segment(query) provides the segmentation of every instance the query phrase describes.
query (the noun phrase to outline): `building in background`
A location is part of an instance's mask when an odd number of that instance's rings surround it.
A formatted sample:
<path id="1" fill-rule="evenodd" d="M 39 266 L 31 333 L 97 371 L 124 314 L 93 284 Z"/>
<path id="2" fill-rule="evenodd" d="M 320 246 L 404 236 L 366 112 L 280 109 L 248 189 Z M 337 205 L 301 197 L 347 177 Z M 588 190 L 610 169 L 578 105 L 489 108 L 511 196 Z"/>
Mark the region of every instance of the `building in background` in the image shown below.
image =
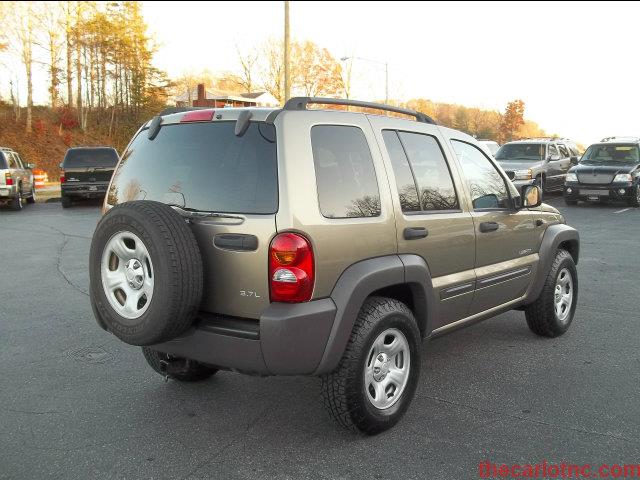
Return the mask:
<path id="1" fill-rule="evenodd" d="M 197 88 L 190 92 L 186 92 L 175 99 L 176 107 L 211 107 L 215 108 L 226 107 L 250 107 L 254 106 L 265 107 L 279 106 L 279 102 L 268 92 L 236 93 L 232 93 L 211 89 L 205 89 L 204 84 L 198 84 Z"/>

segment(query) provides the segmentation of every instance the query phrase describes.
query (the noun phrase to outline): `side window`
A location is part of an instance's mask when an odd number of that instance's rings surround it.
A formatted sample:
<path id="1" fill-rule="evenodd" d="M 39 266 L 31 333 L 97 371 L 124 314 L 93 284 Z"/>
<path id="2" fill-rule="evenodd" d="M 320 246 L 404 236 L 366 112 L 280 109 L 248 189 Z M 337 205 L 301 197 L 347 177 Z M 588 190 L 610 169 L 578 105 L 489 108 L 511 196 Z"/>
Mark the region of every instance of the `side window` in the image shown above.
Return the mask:
<path id="1" fill-rule="evenodd" d="M 548 147 L 548 154 L 547 158 L 548 158 L 554 155 L 559 155 L 559 154 L 558 150 L 555 145 L 551 145 L 551 143 Z"/>
<path id="2" fill-rule="evenodd" d="M 501 209 L 508 208 L 508 204 L 509 194 L 504 180 L 497 170 L 487 157 L 476 147 L 468 143 L 456 140 L 452 140 L 453 147 L 458 157 L 472 197 L 472 204 L 474 209 Z"/>
<path id="3" fill-rule="evenodd" d="M 379 191 L 370 150 L 364 134 L 360 128 L 350 126 L 318 125 L 311 128 L 311 139 L 320 210 L 323 216 L 330 218 L 376 217 L 381 214 Z"/>
<path id="4" fill-rule="evenodd" d="M 7 157 L 8 163 L 8 168 L 11 169 L 16 169 L 18 168 L 16 160 L 16 156 L 12 153 L 8 153 Z"/>
<path id="5" fill-rule="evenodd" d="M 457 197 L 452 178 L 445 158 L 437 140 L 433 136 L 417 133 L 397 132 L 410 163 L 420 195 L 421 206 L 424 211 L 450 210 L 459 208 Z"/>
<path id="6" fill-rule="evenodd" d="M 558 146 L 560 153 L 561 158 L 567 158 L 571 156 L 569 153 L 569 152 L 565 145 L 559 144 Z"/>
<path id="7" fill-rule="evenodd" d="M 419 200 L 414 176 L 403 148 L 396 131 L 390 130 L 384 130 L 382 133 L 387 150 L 389 154 L 397 185 L 402 212 L 418 212 L 422 210 Z"/>

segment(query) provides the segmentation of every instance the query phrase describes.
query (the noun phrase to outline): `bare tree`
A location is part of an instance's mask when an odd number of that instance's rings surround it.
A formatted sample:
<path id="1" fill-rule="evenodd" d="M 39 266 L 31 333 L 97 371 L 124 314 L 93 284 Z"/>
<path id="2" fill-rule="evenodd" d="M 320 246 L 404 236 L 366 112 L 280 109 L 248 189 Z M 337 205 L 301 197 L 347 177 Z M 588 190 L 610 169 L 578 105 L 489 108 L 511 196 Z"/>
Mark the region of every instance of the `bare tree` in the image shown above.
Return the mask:
<path id="1" fill-rule="evenodd" d="M 263 87 L 269 93 L 281 103 L 284 98 L 283 86 L 284 70 L 282 50 L 283 52 L 283 46 L 282 42 L 274 39 L 270 39 L 263 44 L 261 48 L 260 55 L 262 61 L 259 69 Z"/>
<path id="2" fill-rule="evenodd" d="M 239 75 L 240 85 L 247 93 L 252 93 L 255 85 L 256 69 L 259 56 L 258 51 L 254 49 L 244 55 L 236 44 L 236 50 L 238 55 L 238 59 L 241 67 L 241 74 Z"/>
<path id="3" fill-rule="evenodd" d="M 72 58 L 73 52 L 72 44 L 73 38 L 73 20 L 74 2 L 68 0 L 64 2 L 64 22 L 65 44 L 66 70 L 67 98 L 67 106 L 72 108 L 73 102 L 73 86 L 72 81 L 73 75 L 72 66 L 73 62 Z"/>
<path id="4" fill-rule="evenodd" d="M 49 89 L 51 108 L 55 110 L 59 102 L 59 88 L 61 81 L 62 70 L 59 65 L 61 60 L 63 43 L 64 41 L 62 33 L 64 10 L 61 2 L 41 2 L 39 6 L 36 17 L 42 38 L 38 39 L 37 44 L 43 48 L 47 53 L 48 59 L 48 70 L 50 81 Z"/>

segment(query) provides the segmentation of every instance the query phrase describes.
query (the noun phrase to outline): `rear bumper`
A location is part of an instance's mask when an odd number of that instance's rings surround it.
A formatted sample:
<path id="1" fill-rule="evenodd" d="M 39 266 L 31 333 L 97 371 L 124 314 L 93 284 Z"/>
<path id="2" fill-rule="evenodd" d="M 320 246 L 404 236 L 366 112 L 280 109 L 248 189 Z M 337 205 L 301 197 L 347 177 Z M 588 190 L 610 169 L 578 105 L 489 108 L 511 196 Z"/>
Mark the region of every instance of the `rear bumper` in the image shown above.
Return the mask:
<path id="1" fill-rule="evenodd" d="M 563 190 L 564 197 L 569 200 L 580 201 L 625 201 L 629 199 L 633 199 L 635 195 L 635 187 L 631 182 L 603 185 L 582 184 L 574 182 L 565 183 Z"/>
<path id="2" fill-rule="evenodd" d="M 315 373 L 326 347 L 336 314 L 336 304 L 329 298 L 298 304 L 272 303 L 258 321 L 203 314 L 199 322 L 182 336 L 165 343 L 155 345 L 151 348 L 168 354 L 194 360 L 221 368 L 262 375 L 309 375 Z"/>
<path id="3" fill-rule="evenodd" d="M 14 198 L 17 194 L 17 190 L 15 185 L 8 186 L 2 185 L 0 185 L 0 200 L 6 200 Z"/>
<path id="4" fill-rule="evenodd" d="M 108 188 L 108 182 L 82 183 L 69 182 L 61 184 L 61 193 L 66 196 L 88 198 L 93 198 L 104 197 Z"/>

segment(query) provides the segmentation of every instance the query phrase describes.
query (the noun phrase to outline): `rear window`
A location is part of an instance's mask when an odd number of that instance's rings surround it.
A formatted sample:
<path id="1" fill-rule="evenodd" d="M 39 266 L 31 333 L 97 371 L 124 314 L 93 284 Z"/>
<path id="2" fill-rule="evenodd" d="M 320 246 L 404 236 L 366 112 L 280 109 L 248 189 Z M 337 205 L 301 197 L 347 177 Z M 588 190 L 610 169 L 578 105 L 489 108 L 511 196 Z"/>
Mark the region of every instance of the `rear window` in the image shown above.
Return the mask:
<path id="1" fill-rule="evenodd" d="M 72 149 L 68 150 L 63 161 L 63 168 L 88 167 L 115 167 L 118 161 L 118 154 L 114 149 L 108 148 L 83 148 L 81 149 Z"/>
<path id="2" fill-rule="evenodd" d="M 252 122 L 244 135 L 240 138 L 234 134 L 235 122 L 205 122 L 163 126 L 154 140 L 148 140 L 147 129 L 140 132 L 123 156 L 121 163 L 114 175 L 107 200 L 110 205 L 136 200 L 152 200 L 198 210 L 225 213 L 270 214 L 277 212 L 278 203 L 277 182 L 277 158 L 274 126 L 263 122 Z"/>
<path id="3" fill-rule="evenodd" d="M 6 169 L 8 168 L 6 160 L 4 154 L 0 152 L 0 169 Z"/>
<path id="4" fill-rule="evenodd" d="M 545 144 L 529 143 L 509 143 L 511 144 L 506 144 L 499 148 L 495 155 L 495 160 L 506 161 L 516 161 L 520 160 L 529 161 L 537 161 L 545 159 Z"/>

